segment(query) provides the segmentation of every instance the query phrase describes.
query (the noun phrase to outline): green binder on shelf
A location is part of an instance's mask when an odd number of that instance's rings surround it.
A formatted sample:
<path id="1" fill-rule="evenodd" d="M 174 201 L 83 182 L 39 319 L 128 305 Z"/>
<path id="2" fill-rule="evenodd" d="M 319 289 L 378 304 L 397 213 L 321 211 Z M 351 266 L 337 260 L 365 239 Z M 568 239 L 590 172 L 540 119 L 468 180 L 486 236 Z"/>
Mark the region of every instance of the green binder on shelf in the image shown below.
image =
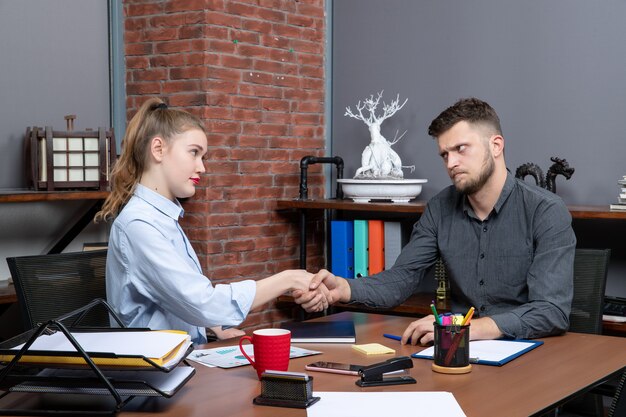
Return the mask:
<path id="1" fill-rule="evenodd" d="M 368 220 L 354 220 L 354 268 L 355 278 L 364 277 L 369 275 L 368 268 Z"/>

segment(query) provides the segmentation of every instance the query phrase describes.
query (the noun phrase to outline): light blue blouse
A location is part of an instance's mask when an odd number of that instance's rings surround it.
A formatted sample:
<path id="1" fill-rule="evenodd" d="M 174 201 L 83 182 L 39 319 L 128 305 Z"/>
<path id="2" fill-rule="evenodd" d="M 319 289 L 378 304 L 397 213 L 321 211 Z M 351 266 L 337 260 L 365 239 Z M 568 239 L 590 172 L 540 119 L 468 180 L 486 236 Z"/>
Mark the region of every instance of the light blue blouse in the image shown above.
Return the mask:
<path id="1" fill-rule="evenodd" d="M 183 216 L 184 210 L 178 202 L 173 202 L 138 183 L 134 194 L 115 220 L 110 233 L 106 272 L 107 300 L 120 315 L 124 323 L 130 327 L 147 327 L 153 329 L 174 329 L 188 332 L 193 342 L 198 344 L 206 342 L 205 328 L 220 325 L 238 325 L 245 319 L 251 307 L 256 291 L 256 281 L 247 280 L 226 285 L 220 284 L 213 287 L 209 279 L 203 275 L 198 259 L 190 243 L 178 222 L 178 218 Z"/>

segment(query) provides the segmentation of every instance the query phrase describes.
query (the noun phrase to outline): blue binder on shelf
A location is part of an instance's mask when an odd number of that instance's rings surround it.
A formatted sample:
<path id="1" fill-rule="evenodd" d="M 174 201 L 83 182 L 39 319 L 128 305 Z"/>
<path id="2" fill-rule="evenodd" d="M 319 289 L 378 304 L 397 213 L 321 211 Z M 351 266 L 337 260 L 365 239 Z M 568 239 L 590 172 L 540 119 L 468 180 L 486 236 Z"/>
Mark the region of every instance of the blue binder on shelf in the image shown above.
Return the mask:
<path id="1" fill-rule="evenodd" d="M 368 242 L 368 220 L 354 220 L 354 274 L 355 278 L 364 277 L 369 275 Z"/>
<path id="2" fill-rule="evenodd" d="M 498 340 L 478 340 L 470 342 L 470 363 L 489 365 L 496 366 L 501 366 L 536 348 L 545 342 L 538 340 L 518 340 L 500 339 Z M 419 352 L 412 354 L 410 357 L 428 359 L 433 359 L 434 351 L 434 347 L 430 347 Z"/>
<path id="3" fill-rule="evenodd" d="M 354 229 L 352 221 L 342 220 L 331 220 L 331 272 L 335 275 L 346 278 L 354 278 Z"/>

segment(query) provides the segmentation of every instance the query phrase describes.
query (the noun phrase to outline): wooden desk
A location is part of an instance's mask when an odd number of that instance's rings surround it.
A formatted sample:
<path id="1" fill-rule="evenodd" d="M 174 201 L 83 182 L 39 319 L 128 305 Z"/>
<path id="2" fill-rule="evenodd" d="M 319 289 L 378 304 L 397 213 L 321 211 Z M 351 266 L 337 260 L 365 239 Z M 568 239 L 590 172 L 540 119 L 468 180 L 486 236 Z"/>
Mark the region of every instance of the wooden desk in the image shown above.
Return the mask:
<path id="1" fill-rule="evenodd" d="M 356 377 L 315 372 L 309 372 L 314 378 L 314 391 L 349 391 L 360 392 L 385 391 L 451 391 L 468 417 L 499 416 L 505 415 L 511 417 L 540 415 L 575 395 L 595 386 L 621 371 L 626 365 L 626 338 L 571 333 L 564 336 L 546 338 L 543 345 L 502 367 L 474 365 L 471 373 L 463 375 L 444 375 L 431 372 L 431 360 L 413 359 L 414 367 L 409 371 L 418 384 L 373 388 L 360 388 L 354 384 Z M 252 399 L 260 393 L 260 384 L 252 367 L 248 366 L 230 369 L 209 368 L 195 364 L 197 375 L 171 399 L 134 399 L 119 416 L 200 417 L 242 416 L 306 417 L 306 410 L 253 406 Z M 412 318 L 345 312 L 318 320 L 353 320 L 356 326 L 357 343 L 377 342 L 395 348 L 397 355 L 409 355 L 421 349 L 413 346 L 402 346 L 397 342 L 382 337 L 383 332 L 399 334 Z M 289 371 L 304 371 L 305 364 L 319 360 L 369 364 L 388 359 L 390 355 L 368 357 L 352 350 L 349 344 L 301 344 L 301 346 L 322 351 L 323 355 L 294 359 L 290 363 Z M 23 394 L 13 394 L 2 401 L 5 408 L 9 399 L 13 405 L 23 406 L 26 398 Z M 236 344 L 236 339 L 209 344 L 205 347 L 231 346 Z"/>

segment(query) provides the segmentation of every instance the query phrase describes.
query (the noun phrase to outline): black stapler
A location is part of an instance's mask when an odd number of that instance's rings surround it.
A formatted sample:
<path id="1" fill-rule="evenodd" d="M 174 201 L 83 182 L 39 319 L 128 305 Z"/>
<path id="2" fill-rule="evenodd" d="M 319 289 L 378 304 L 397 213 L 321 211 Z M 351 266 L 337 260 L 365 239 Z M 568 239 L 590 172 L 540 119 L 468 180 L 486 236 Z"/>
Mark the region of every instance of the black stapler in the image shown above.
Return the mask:
<path id="1" fill-rule="evenodd" d="M 359 372 L 361 379 L 356 381 L 356 385 L 364 387 L 405 384 L 412 384 L 417 383 L 415 379 L 409 376 L 389 377 L 384 378 L 383 374 L 396 371 L 405 370 L 413 367 L 413 363 L 410 357 L 404 356 L 389 359 L 389 360 L 361 368 Z"/>

